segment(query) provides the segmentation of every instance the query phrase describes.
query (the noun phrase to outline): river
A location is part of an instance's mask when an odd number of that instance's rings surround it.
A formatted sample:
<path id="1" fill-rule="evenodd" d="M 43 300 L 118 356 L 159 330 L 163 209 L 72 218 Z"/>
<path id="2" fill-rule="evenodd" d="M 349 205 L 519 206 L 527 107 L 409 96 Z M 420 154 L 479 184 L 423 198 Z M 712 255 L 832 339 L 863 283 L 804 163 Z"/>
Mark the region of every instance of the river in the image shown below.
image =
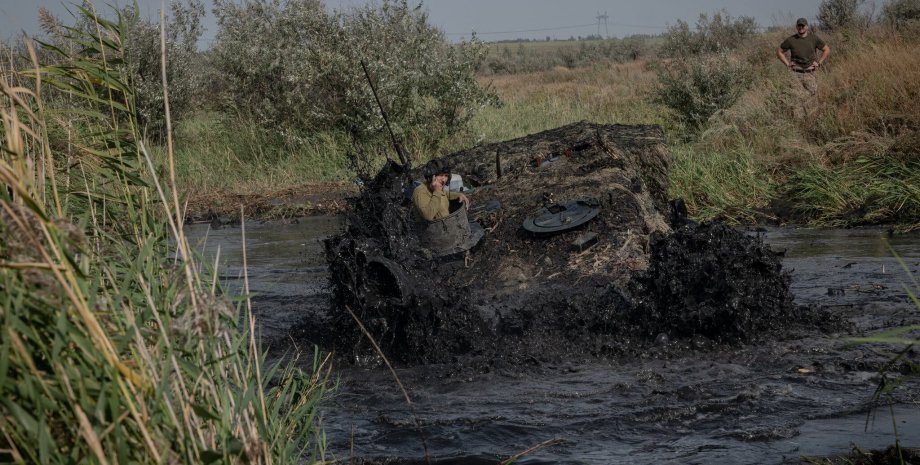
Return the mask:
<path id="1" fill-rule="evenodd" d="M 796 229 L 768 228 L 755 231 L 775 250 L 785 250 L 784 267 L 792 272 L 792 290 L 798 304 L 827 306 L 851 323 L 835 334 L 798 329 L 779 341 L 699 351 L 689 345 L 682 356 L 660 359 L 649 357 L 609 360 L 592 359 L 484 373 L 459 374 L 442 366 L 396 368 L 414 404 L 410 408 L 386 367 L 357 368 L 340 360 L 334 370 L 340 384 L 322 416 L 331 459 L 380 463 L 425 463 L 425 449 L 432 463 L 493 464 L 548 440 L 559 440 L 524 456 L 516 464 L 698 463 L 755 464 L 798 463 L 801 457 L 846 454 L 854 444 L 862 448 L 884 448 L 894 443 L 894 424 L 905 446 L 920 446 L 920 408 L 912 397 L 916 382 L 896 391 L 894 406 L 870 410 L 866 404 L 879 382 L 878 372 L 891 348 L 850 342 L 847 338 L 920 322 L 920 312 L 910 301 L 903 286 L 920 276 L 920 233 L 890 236 L 883 229 Z M 304 217 L 293 223 L 247 224 L 246 233 L 247 270 L 255 314 L 264 343 L 277 352 L 313 346 L 296 327 L 320 321 L 330 298 L 321 239 L 342 228 L 340 217 Z M 220 247 L 221 277 L 225 291 L 235 295 L 243 289 L 241 229 L 233 226 L 211 231 L 205 224 L 188 227 L 193 244 L 212 260 Z"/>

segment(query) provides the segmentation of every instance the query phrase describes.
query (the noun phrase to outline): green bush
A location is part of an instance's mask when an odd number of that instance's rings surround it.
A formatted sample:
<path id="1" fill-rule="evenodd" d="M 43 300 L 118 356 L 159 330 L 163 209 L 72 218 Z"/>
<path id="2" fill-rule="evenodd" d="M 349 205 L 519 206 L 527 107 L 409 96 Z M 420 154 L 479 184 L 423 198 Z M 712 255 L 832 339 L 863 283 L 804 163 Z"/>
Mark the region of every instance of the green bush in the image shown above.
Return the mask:
<path id="1" fill-rule="evenodd" d="M 883 6 L 882 13 L 883 19 L 900 30 L 907 28 L 917 28 L 920 24 L 920 0 L 891 0 Z"/>
<path id="2" fill-rule="evenodd" d="M 149 138 L 159 141 L 165 136 L 165 119 L 161 55 L 161 32 L 158 18 L 146 18 L 134 2 L 125 7 L 108 11 L 96 11 L 90 3 L 77 10 L 72 21 L 62 21 L 43 8 L 38 12 L 44 36 L 40 40 L 48 46 L 37 49 L 39 61 L 44 65 L 53 65 L 65 62 L 66 57 L 85 45 L 86 36 L 94 37 L 99 33 L 95 22 L 86 19 L 92 15 L 109 16 L 104 20 L 120 24 L 123 29 L 118 39 L 125 55 L 111 60 L 111 65 L 117 67 L 134 90 L 133 101 L 141 130 Z M 202 33 L 201 18 L 205 15 L 202 0 L 171 0 L 170 5 L 171 14 L 166 29 L 167 77 L 170 100 L 170 113 L 174 121 L 181 119 L 200 104 L 206 77 L 201 71 L 202 56 L 197 50 L 197 42 Z M 14 69 L 24 69 L 34 66 L 27 61 L 11 64 Z M 23 42 L 16 46 L 19 57 L 28 57 Z M 48 98 L 54 101 L 61 93 L 52 93 Z"/>
<path id="3" fill-rule="evenodd" d="M 485 53 L 485 47 L 477 42 L 450 44 L 442 33 L 428 23 L 426 13 L 419 7 L 410 7 L 406 1 L 389 0 L 343 12 L 328 13 L 322 3 L 316 0 L 254 0 L 241 4 L 231 0 L 217 0 L 214 5 L 219 27 L 212 54 L 222 85 L 214 91 L 227 97 L 225 108 L 237 113 L 249 113 L 259 124 L 291 134 L 328 129 L 341 130 L 353 135 L 358 143 L 382 138 L 383 121 L 360 65 L 361 60 L 366 62 L 395 130 L 406 138 L 419 139 L 426 145 L 434 145 L 445 136 L 461 130 L 480 106 L 490 102 L 490 97 L 476 82 L 474 74 Z"/>
<path id="4" fill-rule="evenodd" d="M 860 8 L 865 0 L 823 0 L 819 6 L 817 18 L 822 29 L 828 31 L 835 31 L 856 28 L 862 28 L 868 25 L 869 21 L 868 16 L 860 13 Z"/>
<path id="5" fill-rule="evenodd" d="M 197 50 L 197 42 L 202 33 L 201 19 L 204 15 L 204 7 L 200 0 L 173 0 L 170 5 L 172 15 L 166 29 L 167 77 L 171 117 L 175 121 L 183 118 L 196 108 L 202 100 L 206 76 L 201 73 L 201 55 Z M 156 140 L 162 140 L 165 135 L 165 119 L 161 56 L 161 34 L 159 20 L 145 19 L 133 4 L 121 12 L 128 18 L 126 31 L 125 60 L 129 75 L 136 90 L 136 107 L 139 123 L 148 136 Z"/>
<path id="6" fill-rule="evenodd" d="M 756 23 L 752 17 L 744 16 L 734 19 L 724 10 L 713 14 L 711 18 L 706 14 L 701 14 L 697 22 L 695 31 L 691 31 L 687 22 L 680 20 L 664 34 L 664 42 L 659 52 L 660 56 L 668 58 L 682 58 L 734 49 L 739 47 L 754 36 L 757 28 Z"/>
<path id="7" fill-rule="evenodd" d="M 664 105 L 672 110 L 679 121 L 692 131 L 700 131 L 713 114 L 732 105 L 750 86 L 753 80 L 753 71 L 750 65 L 727 53 L 720 53 L 701 57 L 675 60 L 661 65 L 658 70 L 659 85 L 655 93 L 654 101 Z"/>

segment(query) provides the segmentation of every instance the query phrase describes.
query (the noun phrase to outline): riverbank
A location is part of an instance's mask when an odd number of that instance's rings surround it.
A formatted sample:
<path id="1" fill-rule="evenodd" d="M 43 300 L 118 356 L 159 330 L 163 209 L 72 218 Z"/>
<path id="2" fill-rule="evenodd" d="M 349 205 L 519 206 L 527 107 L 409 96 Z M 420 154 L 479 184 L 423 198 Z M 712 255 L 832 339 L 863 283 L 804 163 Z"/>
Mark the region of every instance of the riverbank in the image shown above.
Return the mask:
<path id="1" fill-rule="evenodd" d="M 264 192 L 235 193 L 231 191 L 207 193 L 190 196 L 187 206 L 185 217 L 187 224 L 204 223 L 211 223 L 217 226 L 226 224 L 239 223 L 241 211 L 249 218 L 261 221 L 278 220 L 287 220 L 309 216 L 342 214 L 347 210 L 347 197 L 357 194 L 358 188 L 356 184 L 343 182 L 310 182 L 274 190 L 268 190 Z"/>
<path id="2" fill-rule="evenodd" d="M 920 228 L 920 113 L 920 56 L 911 52 L 917 39 L 879 27 L 861 33 L 859 39 L 837 34 L 826 35 L 835 52 L 819 74 L 821 84 L 810 119 L 795 119 L 788 72 L 771 55 L 783 33 L 765 33 L 756 37 L 750 47 L 734 52 L 737 59 L 749 64 L 755 77 L 734 105 L 716 112 L 700 131 L 690 131 L 676 121 L 674 111 L 654 102 L 654 96 L 661 88 L 660 61 L 638 61 L 622 64 L 601 64 L 573 69 L 558 67 L 547 71 L 479 77 L 480 84 L 496 92 L 502 105 L 481 107 L 467 129 L 439 142 L 439 147 L 424 147 L 406 128 L 406 146 L 417 163 L 482 144 L 503 141 L 583 120 L 606 124 L 661 124 L 673 155 L 669 196 L 685 199 L 691 216 L 700 219 L 721 219 L 734 224 L 769 223 L 841 227 L 870 224 L 895 224 L 900 231 Z M 209 113 L 182 124 L 178 133 L 180 185 L 197 212 L 234 208 L 242 200 L 263 198 L 269 207 L 254 210 L 269 211 L 277 192 L 311 193 L 305 182 L 349 182 L 357 177 L 347 158 L 352 146 L 345 135 L 323 131 L 281 146 L 252 126 L 224 120 Z M 376 153 L 378 163 L 392 148 L 383 145 Z"/>

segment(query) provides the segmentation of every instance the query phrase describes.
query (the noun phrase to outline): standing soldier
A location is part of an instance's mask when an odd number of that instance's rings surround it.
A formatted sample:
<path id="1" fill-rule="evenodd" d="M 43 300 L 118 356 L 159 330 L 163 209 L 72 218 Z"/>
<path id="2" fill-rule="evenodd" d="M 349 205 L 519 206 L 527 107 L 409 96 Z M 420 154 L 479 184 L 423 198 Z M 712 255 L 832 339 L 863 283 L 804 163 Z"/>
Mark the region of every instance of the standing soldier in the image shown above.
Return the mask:
<path id="1" fill-rule="evenodd" d="M 814 105 L 814 99 L 817 93 L 817 84 L 816 69 L 824 64 L 830 53 L 830 47 L 819 37 L 815 34 L 810 32 L 807 20 L 800 17 L 796 22 L 796 34 L 785 39 L 777 50 L 776 55 L 782 63 L 798 75 L 797 93 L 801 94 L 803 90 L 807 94 L 801 103 L 805 111 L 805 115 L 809 115 Z M 785 55 L 789 50 L 791 59 Z M 819 49 L 821 53 L 819 57 L 817 53 Z"/>

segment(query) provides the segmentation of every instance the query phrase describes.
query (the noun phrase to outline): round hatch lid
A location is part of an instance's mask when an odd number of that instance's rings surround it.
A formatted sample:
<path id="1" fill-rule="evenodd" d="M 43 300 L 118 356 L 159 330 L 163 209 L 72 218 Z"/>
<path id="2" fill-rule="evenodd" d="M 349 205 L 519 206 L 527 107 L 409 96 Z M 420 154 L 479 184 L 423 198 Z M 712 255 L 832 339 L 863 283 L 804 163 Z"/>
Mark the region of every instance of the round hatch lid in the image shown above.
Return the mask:
<path id="1" fill-rule="evenodd" d="M 586 223 L 596 217 L 600 209 L 597 201 L 593 199 L 580 199 L 552 205 L 538 210 L 535 216 L 525 220 L 523 226 L 525 230 L 538 234 L 548 234 L 570 230 Z"/>

